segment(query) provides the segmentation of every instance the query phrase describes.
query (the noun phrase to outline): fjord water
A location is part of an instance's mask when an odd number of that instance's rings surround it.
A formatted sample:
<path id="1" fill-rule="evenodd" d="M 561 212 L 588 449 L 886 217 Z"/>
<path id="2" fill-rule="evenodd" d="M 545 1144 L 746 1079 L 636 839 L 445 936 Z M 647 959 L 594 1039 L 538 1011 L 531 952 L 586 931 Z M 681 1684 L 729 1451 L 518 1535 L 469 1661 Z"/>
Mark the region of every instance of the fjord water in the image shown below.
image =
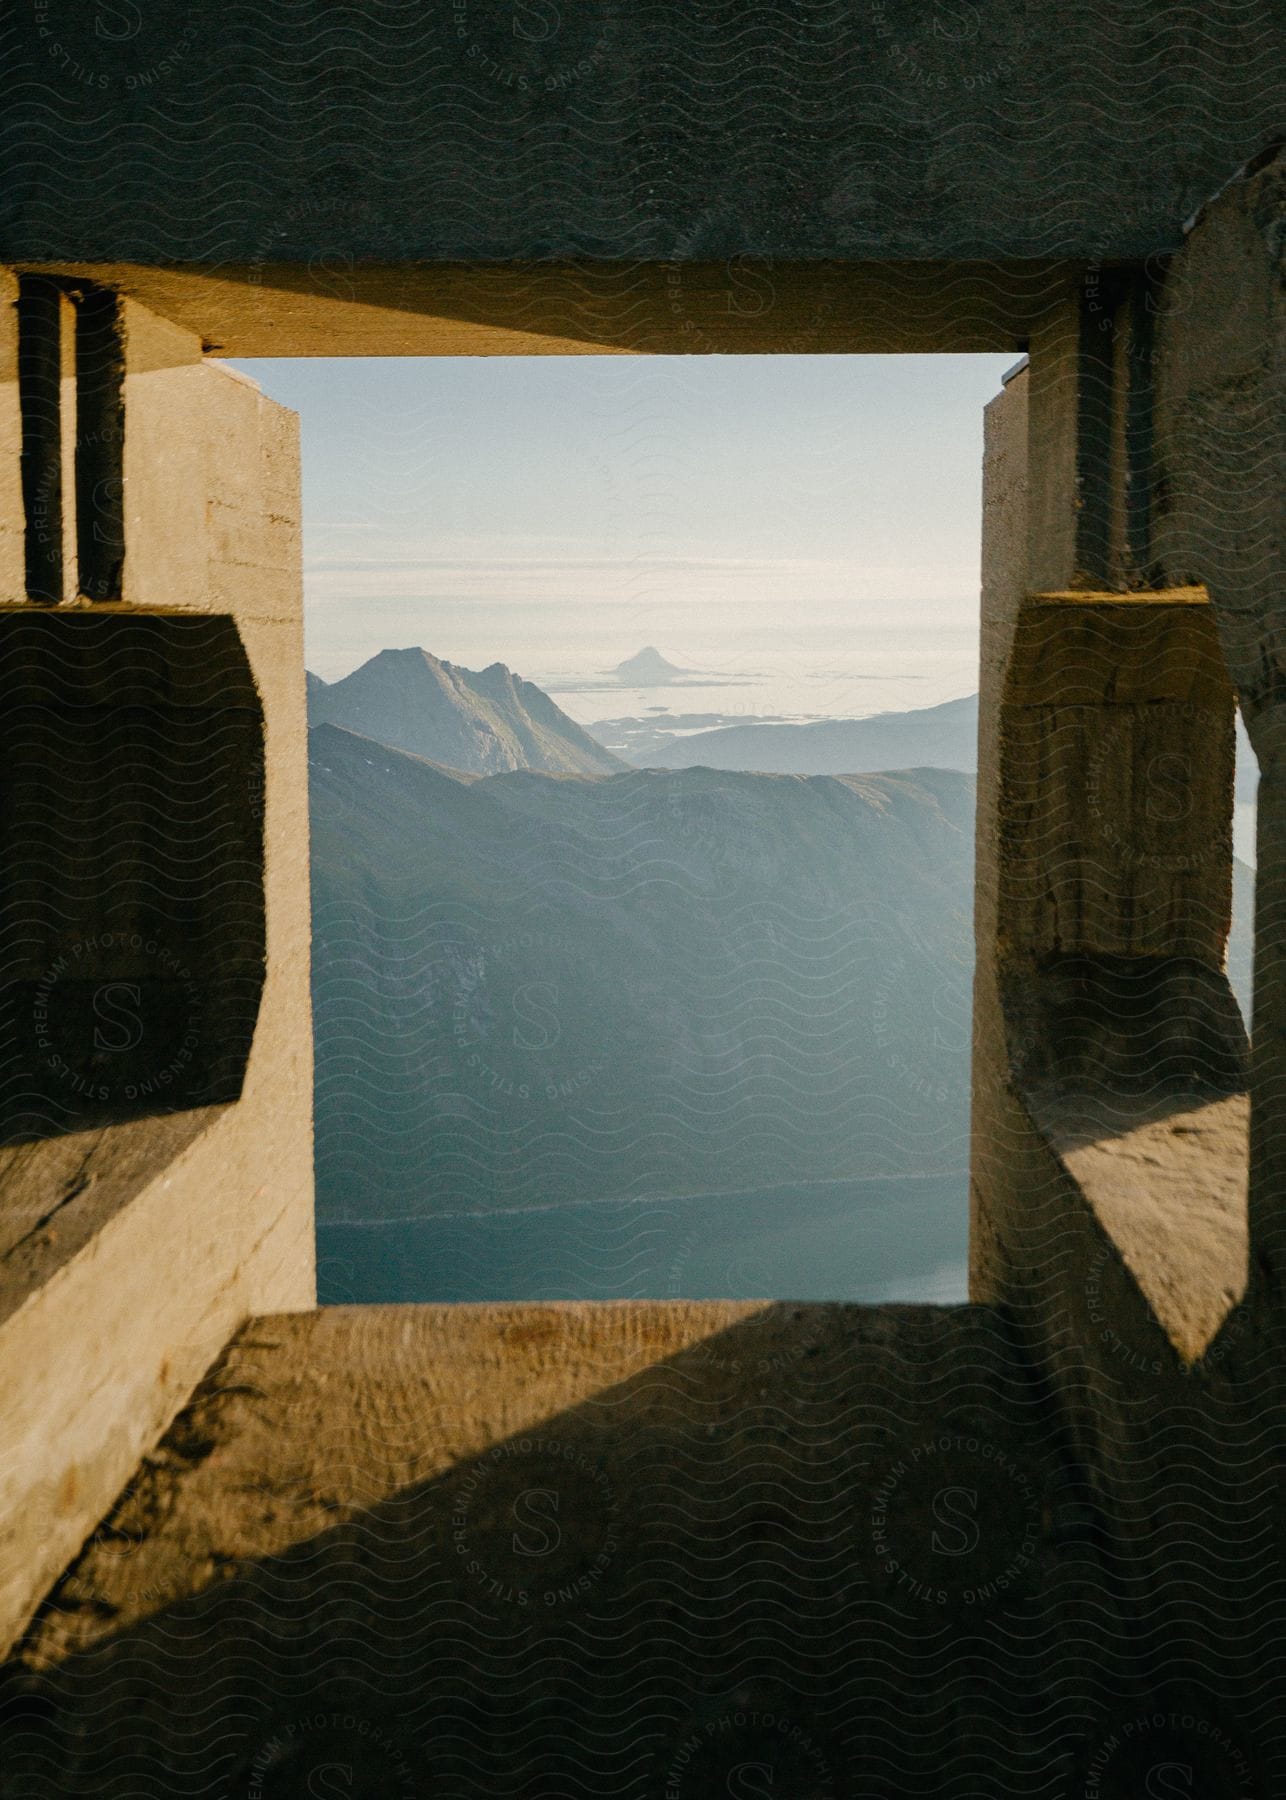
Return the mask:
<path id="1" fill-rule="evenodd" d="M 804 1183 L 752 1191 L 644 1199 L 590 1201 L 516 1211 L 325 1223 L 318 1230 L 319 1296 L 322 1302 L 456 1302 L 658 1298 L 689 1299 L 774 1297 L 806 1301 L 958 1303 L 967 1298 L 967 1175 L 963 1173 Z"/>

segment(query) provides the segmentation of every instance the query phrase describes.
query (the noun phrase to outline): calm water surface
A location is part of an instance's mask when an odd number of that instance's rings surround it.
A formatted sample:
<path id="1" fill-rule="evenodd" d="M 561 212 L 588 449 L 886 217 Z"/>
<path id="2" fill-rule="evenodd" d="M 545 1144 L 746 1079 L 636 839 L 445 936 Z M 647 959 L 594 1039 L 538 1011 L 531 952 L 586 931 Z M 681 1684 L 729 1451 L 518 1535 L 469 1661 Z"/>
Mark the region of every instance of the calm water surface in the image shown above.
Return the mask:
<path id="1" fill-rule="evenodd" d="M 967 1176 L 963 1173 L 882 1180 L 814 1183 L 743 1192 L 666 1198 L 582 1202 L 540 1210 L 318 1225 L 319 1290 L 322 1302 L 445 1302 L 649 1298 L 775 1298 L 813 1301 L 959 1303 L 967 1297 Z"/>

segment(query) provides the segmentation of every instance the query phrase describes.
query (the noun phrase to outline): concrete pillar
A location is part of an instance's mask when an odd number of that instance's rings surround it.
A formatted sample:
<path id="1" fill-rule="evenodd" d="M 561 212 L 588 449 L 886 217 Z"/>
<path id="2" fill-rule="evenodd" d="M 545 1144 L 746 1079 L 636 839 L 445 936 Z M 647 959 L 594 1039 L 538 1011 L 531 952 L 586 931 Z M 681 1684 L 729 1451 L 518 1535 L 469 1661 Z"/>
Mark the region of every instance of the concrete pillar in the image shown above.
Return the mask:
<path id="1" fill-rule="evenodd" d="M 1191 1458 L 1245 1430 L 1251 1400 L 1266 1422 L 1276 1405 L 1286 1251 L 1286 781 L 1284 777 L 1282 472 L 1286 464 L 1281 267 L 1285 180 L 1280 159 L 1250 172 L 1214 200 L 1168 268 L 1158 310 L 1127 295 L 1112 315 L 1131 338 L 1129 353 L 1087 356 L 1081 302 L 1032 346 L 1032 368 L 1013 377 L 987 414 L 977 884 L 971 1295 L 1003 1308 L 1050 1384 L 1075 1454 L 1112 1503 L 1117 1528 L 1145 1540 L 1157 1495 L 1139 1473 L 1159 1451 L 1149 1423 L 1195 1407 Z M 1253 1054 L 1222 970 L 1229 917 L 1234 698 L 1240 700 L 1262 767 Z"/>
<path id="2" fill-rule="evenodd" d="M 262 715 L 263 753 L 228 762 L 230 789 L 212 795 L 213 808 L 237 808 L 246 844 L 262 838 L 263 981 L 248 1054 L 215 1105 L 148 1113 L 9 1143 L 0 1153 L 0 1638 L 10 1641 L 238 1325 L 250 1314 L 310 1307 L 315 1294 L 313 1270 L 307 814 L 297 420 L 241 375 L 203 359 L 200 340 L 126 299 L 117 319 L 123 351 L 123 599 L 92 603 L 83 598 L 43 609 L 44 623 L 100 638 L 106 668 L 117 645 L 143 643 L 138 623 L 159 618 L 200 632 L 203 620 L 249 677 Z M 32 638 L 23 574 L 13 277 L 0 275 L 0 633 Z M 20 930 L 0 945 L 0 978 L 10 984 L 25 952 Z M 184 675 L 195 690 L 218 682 L 214 663 Z M 50 784 L 49 830 L 59 830 L 57 784 Z M 196 696 L 218 726 L 218 691 Z M 128 876 L 143 891 L 150 873 L 143 861 Z M 66 480 L 63 504 L 70 510 L 78 483 Z M 165 758 L 155 730 L 147 754 Z M 111 706 L 110 681 L 93 702 Z"/>
<path id="3" fill-rule="evenodd" d="M 1157 523 L 1158 554 L 1169 580 L 1203 581 L 1212 596 L 1224 654 L 1260 768 L 1252 1067 L 1250 1216 L 1258 1325 L 1279 1327 L 1286 1295 L 1286 498 L 1286 304 L 1283 300 L 1283 258 L 1286 245 L 1286 158 L 1279 151 L 1232 183 L 1199 215 L 1171 268 L 1157 330 L 1157 453 L 1163 490 Z"/>
<path id="4" fill-rule="evenodd" d="M 1109 508 L 1123 481 L 1090 465 L 1078 423 L 1087 411 L 1075 360 L 1040 380 L 1034 365 L 1014 375 L 987 413 L 977 881 L 971 1296 L 1007 1309 L 1046 1369 L 1070 1392 L 1190 1363 L 1204 1355 L 1245 1286 L 1245 1031 L 1222 969 L 1231 902 L 1234 699 L 1204 588 L 1091 588 L 1081 554 L 1085 483 L 1100 484 Z M 1087 1447 L 1110 1427 L 1110 1410 L 1088 1405 L 1079 1416 Z M 1032 586 L 1032 566 L 1076 584 L 1055 591 Z"/>

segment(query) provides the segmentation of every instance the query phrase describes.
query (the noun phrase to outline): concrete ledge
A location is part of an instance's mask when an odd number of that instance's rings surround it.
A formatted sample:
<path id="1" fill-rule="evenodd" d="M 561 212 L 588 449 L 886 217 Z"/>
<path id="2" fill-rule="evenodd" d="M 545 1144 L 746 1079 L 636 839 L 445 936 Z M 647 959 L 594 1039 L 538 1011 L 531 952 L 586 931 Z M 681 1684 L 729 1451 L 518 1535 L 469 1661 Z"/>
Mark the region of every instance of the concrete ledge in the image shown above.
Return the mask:
<path id="1" fill-rule="evenodd" d="M 1188 1365 L 1199 1361 L 1246 1290 L 1248 1258 L 1249 1101 L 1245 1094 L 1214 1098 L 1176 1095 L 1143 1101 L 1123 1097 L 1107 1109 L 1099 1099 L 1079 1109 L 1066 1098 L 1027 1098 L 1034 1115 L 1177 1353 Z"/>
<path id="2" fill-rule="evenodd" d="M 985 1729 L 999 1765 L 1028 1756 L 1033 1718 L 1053 1745 L 1064 1694 L 1087 1681 L 1087 1641 L 1065 1623 L 1095 1561 L 1091 1526 L 1048 1432 L 1048 1411 L 993 1313 L 960 1309 L 645 1302 L 583 1305 L 347 1308 L 253 1320 L 239 1335 L 41 1611 L 14 1670 L 6 1766 L 39 1773 L 41 1795 L 146 1792 L 305 1794 L 325 1763 L 354 1768 L 354 1792 L 664 1792 L 667 1768 L 724 1711 L 780 1718 L 816 1751 L 828 1780 L 782 1790 L 840 1794 L 876 1754 L 930 1796 L 965 1736 Z M 691 1794 L 726 1792 L 727 1767 L 697 1776 Z M 415 1776 L 394 1780 L 392 1744 Z M 1105 1589 L 1093 1617 L 1113 1612 Z"/>
<path id="3" fill-rule="evenodd" d="M 310 1171 L 294 1162 L 289 1141 L 277 1155 L 261 1154 L 250 1120 L 266 1125 L 267 1105 L 248 1102 L 186 1114 L 5 1151 L 10 1173 L 15 1159 L 39 1170 L 39 1196 L 57 1193 L 51 1177 L 80 1151 L 81 1164 L 61 1207 L 16 1248 L 0 1281 L 5 1310 L 0 1332 L 0 1527 L 0 1642 L 11 1642 L 58 1571 L 77 1551 L 109 1500 L 166 1426 L 236 1324 L 265 1292 L 306 1303 L 312 1260 Z"/>
<path id="4" fill-rule="evenodd" d="M 62 1267 L 73 1259 L 114 1214 L 173 1166 L 181 1155 L 228 1108 L 212 1107 L 156 1117 L 142 1118 L 98 1130 L 72 1133 L 60 1137 L 0 1147 L 0 1189 L 5 1199 L 0 1222 L 0 1327 Z"/>

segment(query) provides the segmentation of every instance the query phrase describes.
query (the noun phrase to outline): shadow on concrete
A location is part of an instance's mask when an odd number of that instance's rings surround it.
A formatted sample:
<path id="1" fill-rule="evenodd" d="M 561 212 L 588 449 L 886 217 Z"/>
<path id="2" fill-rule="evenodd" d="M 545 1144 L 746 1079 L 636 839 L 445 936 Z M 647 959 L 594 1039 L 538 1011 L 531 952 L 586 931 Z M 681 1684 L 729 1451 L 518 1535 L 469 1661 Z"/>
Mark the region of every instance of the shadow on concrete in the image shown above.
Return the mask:
<path id="1" fill-rule="evenodd" d="M 8 1677 L 0 1795 L 196 1796 L 659 1795 L 1133 1795 L 1176 1760 L 1198 1771 L 1202 1796 L 1262 1794 L 1264 1759 L 1234 1721 L 1236 1695 L 1264 1697 L 1263 1650 L 1245 1639 L 1243 1594 L 1229 1602 L 1234 1644 L 1216 1619 L 1169 1657 L 1188 1572 L 1171 1593 L 1139 1590 L 1110 1524 L 1061 1452 L 1049 1398 L 1031 1381 L 998 1315 L 985 1309 L 641 1305 L 604 1307 L 356 1308 L 256 1321 L 239 1336 L 41 1613 Z M 1213 1582 L 1197 1606 L 1220 1610 Z"/>

